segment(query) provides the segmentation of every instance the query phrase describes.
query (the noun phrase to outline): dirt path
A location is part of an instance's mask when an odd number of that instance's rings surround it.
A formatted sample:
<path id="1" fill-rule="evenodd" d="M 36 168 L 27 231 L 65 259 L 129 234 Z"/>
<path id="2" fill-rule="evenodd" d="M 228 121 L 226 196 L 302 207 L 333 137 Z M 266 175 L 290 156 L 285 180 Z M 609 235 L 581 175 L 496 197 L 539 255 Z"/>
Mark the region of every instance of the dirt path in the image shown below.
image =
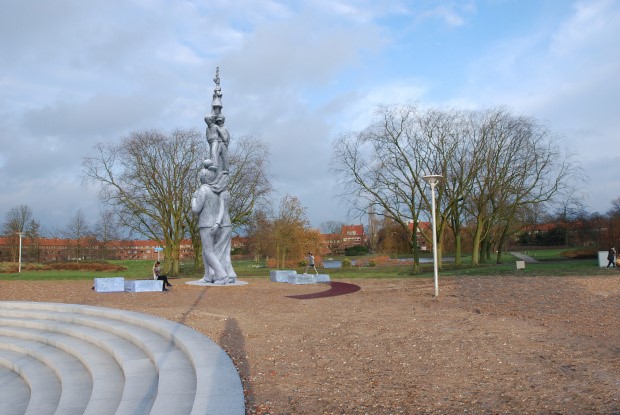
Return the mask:
<path id="1" fill-rule="evenodd" d="M 610 271 L 610 277 L 514 278 L 442 278 L 440 296 L 435 300 L 431 280 L 404 279 L 340 280 L 332 288 L 323 284 L 303 286 L 269 282 L 265 279 L 246 279 L 250 284 L 240 287 L 195 287 L 177 280 L 169 293 L 129 293 L 97 294 L 90 289 L 90 282 L 0 282 L 2 300 L 52 301 L 98 305 L 146 312 L 185 324 L 207 335 L 223 347 L 233 359 L 244 381 L 248 413 L 274 414 L 620 414 L 620 274 Z"/>

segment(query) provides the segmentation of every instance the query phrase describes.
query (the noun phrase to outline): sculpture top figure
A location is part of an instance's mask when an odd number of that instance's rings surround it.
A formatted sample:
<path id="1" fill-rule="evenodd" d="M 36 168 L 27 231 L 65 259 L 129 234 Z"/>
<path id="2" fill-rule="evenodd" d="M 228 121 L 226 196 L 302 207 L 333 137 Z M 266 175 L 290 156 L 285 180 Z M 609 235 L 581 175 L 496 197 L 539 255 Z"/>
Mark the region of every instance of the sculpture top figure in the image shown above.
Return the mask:
<path id="1" fill-rule="evenodd" d="M 230 139 L 229 133 L 224 125 L 224 117 L 211 114 L 205 117 L 205 121 L 207 125 L 206 136 L 209 147 L 209 159 L 213 162 L 209 167 L 210 170 L 216 171 L 220 169 L 224 172 L 227 173 L 229 169 L 228 160 L 228 147 Z"/>
<path id="2" fill-rule="evenodd" d="M 219 67 L 216 67 L 216 74 L 213 80 L 216 85 L 214 89 L 212 105 L 212 113 L 217 115 L 221 114 L 222 106 L 222 102 L 221 100 L 222 96 L 220 82 L 219 71 Z"/>
<path id="3" fill-rule="evenodd" d="M 219 73 L 219 67 L 217 67 L 215 76 L 213 79 L 216 85 L 214 89 L 212 107 L 212 112 L 204 117 L 205 122 L 207 125 L 206 136 L 209 147 L 209 158 L 212 162 L 208 170 L 228 172 L 228 147 L 230 139 L 229 133 L 224 125 L 225 118 L 221 112 L 222 107 L 221 96 L 222 98 Z"/>

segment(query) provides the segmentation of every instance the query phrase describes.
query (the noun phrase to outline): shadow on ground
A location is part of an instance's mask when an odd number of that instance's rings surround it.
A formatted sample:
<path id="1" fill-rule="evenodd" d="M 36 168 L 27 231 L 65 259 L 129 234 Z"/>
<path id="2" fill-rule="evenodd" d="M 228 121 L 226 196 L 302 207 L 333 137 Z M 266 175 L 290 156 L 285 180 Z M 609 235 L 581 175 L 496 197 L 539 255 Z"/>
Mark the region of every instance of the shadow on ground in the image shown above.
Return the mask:
<path id="1" fill-rule="evenodd" d="M 329 282 L 330 289 L 321 292 L 301 295 L 286 296 L 290 298 L 302 300 L 339 296 L 353 293 L 360 290 L 360 287 L 357 285 L 348 283 L 340 282 Z"/>
<path id="2" fill-rule="evenodd" d="M 246 408 L 254 408 L 255 400 L 253 389 L 250 380 L 251 369 L 247 357 L 247 353 L 245 349 L 245 342 L 243 334 L 236 319 L 229 317 L 226 320 L 226 325 L 224 331 L 221 336 L 219 343 L 233 361 L 239 373 L 243 386 L 244 391 Z"/>

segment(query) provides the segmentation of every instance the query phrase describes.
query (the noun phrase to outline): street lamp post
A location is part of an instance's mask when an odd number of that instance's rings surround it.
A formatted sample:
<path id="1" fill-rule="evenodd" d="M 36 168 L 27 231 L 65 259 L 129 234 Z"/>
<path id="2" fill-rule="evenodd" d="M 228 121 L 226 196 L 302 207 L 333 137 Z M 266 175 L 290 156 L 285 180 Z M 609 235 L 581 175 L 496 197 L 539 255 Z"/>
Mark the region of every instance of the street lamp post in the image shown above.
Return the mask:
<path id="1" fill-rule="evenodd" d="M 19 256 L 18 269 L 18 273 L 21 273 L 22 254 L 22 240 L 23 232 L 17 232 L 19 236 Z"/>
<path id="2" fill-rule="evenodd" d="M 438 280 L 438 269 L 437 246 L 436 224 L 435 191 L 435 187 L 439 182 L 442 177 L 441 175 L 427 175 L 422 177 L 431 187 L 432 215 L 432 229 L 433 249 L 434 271 L 434 279 L 435 297 L 437 297 L 439 293 Z"/>

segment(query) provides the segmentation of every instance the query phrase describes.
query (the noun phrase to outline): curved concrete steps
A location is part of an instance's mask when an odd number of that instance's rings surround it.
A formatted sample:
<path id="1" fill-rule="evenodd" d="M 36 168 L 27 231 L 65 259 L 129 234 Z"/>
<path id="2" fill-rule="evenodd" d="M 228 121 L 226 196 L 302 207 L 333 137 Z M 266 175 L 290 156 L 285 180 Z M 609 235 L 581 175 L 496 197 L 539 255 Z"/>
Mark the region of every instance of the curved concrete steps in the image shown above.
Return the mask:
<path id="1" fill-rule="evenodd" d="M 222 349 L 205 336 L 183 325 L 149 315 L 121 310 L 69 304 L 22 302 L 0 302 L 0 366 L 7 375 L 0 377 L 0 385 L 15 389 L 18 399 L 0 399 L 0 413 L 53 414 L 160 414 L 164 415 L 245 414 L 243 391 L 239 377 L 231 360 Z"/>
<path id="2" fill-rule="evenodd" d="M 0 394 L 0 413 L 7 415 L 21 415 L 25 413 L 28 404 L 30 400 L 30 389 L 28 385 L 20 375 L 5 365 L 8 362 L 0 361 L 0 390 L 2 390 L 2 394 Z M 19 360 L 23 357 L 15 353 L 15 360 Z M 8 366 L 12 365 L 9 360 Z"/>

